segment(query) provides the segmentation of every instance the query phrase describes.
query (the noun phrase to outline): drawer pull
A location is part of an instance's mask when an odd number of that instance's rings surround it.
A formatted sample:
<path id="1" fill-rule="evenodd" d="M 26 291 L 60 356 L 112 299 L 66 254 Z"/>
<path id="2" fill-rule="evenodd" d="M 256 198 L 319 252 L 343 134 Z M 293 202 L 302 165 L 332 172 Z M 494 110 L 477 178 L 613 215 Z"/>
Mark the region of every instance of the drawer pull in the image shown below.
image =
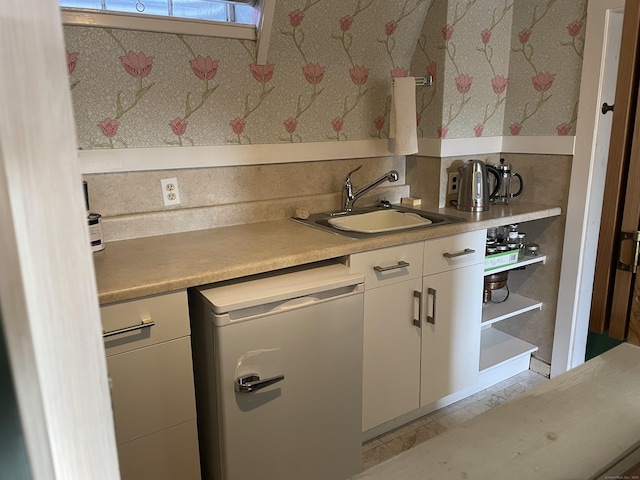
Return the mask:
<path id="1" fill-rule="evenodd" d="M 386 266 L 387 267 L 378 266 L 374 266 L 373 269 L 377 272 L 384 272 L 403 268 L 411 266 L 410 265 L 410 263 L 403 261 L 399 261 L 396 265 Z"/>
<path id="2" fill-rule="evenodd" d="M 143 319 L 140 324 L 127 327 L 120 329 L 105 332 L 103 330 L 103 338 L 105 338 L 132 331 L 142 329 L 149 328 L 155 325 L 155 322 L 151 318 L 147 319 Z"/>
<path id="3" fill-rule="evenodd" d="M 468 248 L 466 248 L 462 251 L 457 253 L 451 253 L 447 252 L 443 254 L 443 257 L 451 259 L 452 258 L 458 257 L 475 253 L 477 251 L 476 250 Z"/>

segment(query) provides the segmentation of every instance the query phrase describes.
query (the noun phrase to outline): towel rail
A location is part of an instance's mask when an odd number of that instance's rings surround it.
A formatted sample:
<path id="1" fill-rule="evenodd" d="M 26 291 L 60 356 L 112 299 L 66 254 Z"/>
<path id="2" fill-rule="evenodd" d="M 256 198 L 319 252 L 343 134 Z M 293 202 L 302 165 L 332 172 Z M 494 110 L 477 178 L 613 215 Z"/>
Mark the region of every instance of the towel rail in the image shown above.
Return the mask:
<path id="1" fill-rule="evenodd" d="M 433 78 L 432 76 L 428 76 L 426 77 L 416 77 L 415 80 L 416 87 L 419 86 L 432 86 L 433 82 Z M 394 81 L 393 77 L 392 80 L 392 86 L 394 82 Z"/>

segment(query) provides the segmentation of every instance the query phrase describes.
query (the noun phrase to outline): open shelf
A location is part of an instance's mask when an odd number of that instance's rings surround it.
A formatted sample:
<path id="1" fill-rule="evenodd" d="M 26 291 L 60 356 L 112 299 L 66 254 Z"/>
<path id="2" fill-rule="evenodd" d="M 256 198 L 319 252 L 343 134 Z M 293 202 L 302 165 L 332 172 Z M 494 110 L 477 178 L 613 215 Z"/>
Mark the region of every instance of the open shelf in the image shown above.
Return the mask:
<path id="1" fill-rule="evenodd" d="M 523 259 L 515 263 L 490 269 L 485 271 L 485 275 L 497 273 L 504 271 L 511 270 L 528 265 L 539 263 L 546 264 L 546 254 L 541 256 L 524 256 Z"/>
<path id="2" fill-rule="evenodd" d="M 489 327 L 482 330 L 481 335 L 480 372 L 532 355 L 530 354 L 538 350 L 538 347 L 493 328 Z"/>
<path id="3" fill-rule="evenodd" d="M 510 293 L 509 298 L 505 301 L 501 303 L 493 303 L 489 302 L 483 305 L 482 316 L 482 325 L 487 325 L 533 310 L 542 308 L 542 302 L 516 294 Z"/>

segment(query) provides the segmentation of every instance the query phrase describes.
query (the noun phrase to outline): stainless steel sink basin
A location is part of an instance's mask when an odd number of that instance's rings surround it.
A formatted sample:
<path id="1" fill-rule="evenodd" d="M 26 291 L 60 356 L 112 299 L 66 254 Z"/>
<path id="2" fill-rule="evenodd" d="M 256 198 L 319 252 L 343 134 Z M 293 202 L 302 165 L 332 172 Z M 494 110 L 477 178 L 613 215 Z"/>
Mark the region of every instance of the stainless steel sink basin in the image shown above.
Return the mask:
<path id="1" fill-rule="evenodd" d="M 308 219 L 292 219 L 298 222 L 336 234 L 358 239 L 417 229 L 427 228 L 465 221 L 463 218 L 401 206 L 381 206 L 355 210 L 351 212 L 320 213 L 310 215 Z"/>

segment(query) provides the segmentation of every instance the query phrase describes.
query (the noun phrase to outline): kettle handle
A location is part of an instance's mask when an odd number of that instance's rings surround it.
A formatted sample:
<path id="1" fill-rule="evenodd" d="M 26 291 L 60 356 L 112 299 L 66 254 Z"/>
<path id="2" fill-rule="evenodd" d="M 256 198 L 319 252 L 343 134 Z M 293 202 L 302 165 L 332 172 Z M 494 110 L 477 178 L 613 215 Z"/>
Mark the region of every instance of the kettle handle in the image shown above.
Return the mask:
<path id="1" fill-rule="evenodd" d="M 488 172 L 489 172 L 495 176 L 496 180 L 496 185 L 493 191 L 489 196 L 490 199 L 495 199 L 496 194 L 497 194 L 500 189 L 502 181 L 502 180 L 501 176 L 496 168 L 491 166 L 487 166 L 486 168 Z M 522 182 L 521 185 L 522 187 Z M 520 193 L 519 191 L 518 194 Z"/>
<path id="2" fill-rule="evenodd" d="M 523 189 L 523 181 L 521 175 L 517 173 L 513 173 L 513 176 L 517 177 L 519 180 L 519 190 L 515 193 L 511 194 L 511 197 L 516 197 L 520 195 L 522 193 Z"/>

